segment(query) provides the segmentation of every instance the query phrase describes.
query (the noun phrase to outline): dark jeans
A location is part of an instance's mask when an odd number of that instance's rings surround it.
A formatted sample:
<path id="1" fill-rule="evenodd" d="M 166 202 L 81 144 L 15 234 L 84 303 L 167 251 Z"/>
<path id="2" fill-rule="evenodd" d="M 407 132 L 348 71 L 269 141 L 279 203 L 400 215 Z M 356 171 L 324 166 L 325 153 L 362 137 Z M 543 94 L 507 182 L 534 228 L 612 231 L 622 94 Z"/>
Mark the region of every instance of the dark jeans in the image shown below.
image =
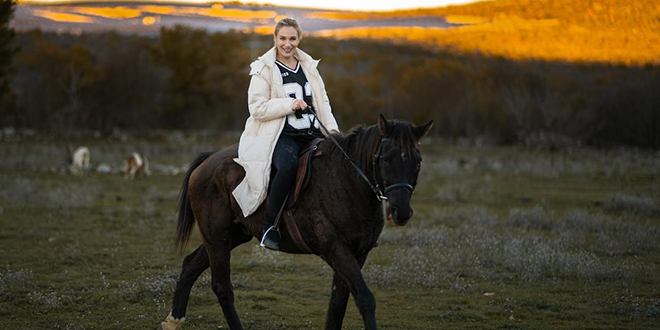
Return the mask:
<path id="1" fill-rule="evenodd" d="M 268 206 L 265 221 L 266 226 L 270 227 L 274 221 L 285 200 L 285 198 L 295 181 L 297 172 L 299 151 L 306 146 L 307 142 L 299 141 L 287 135 L 280 135 L 274 150 L 272 164 L 272 169 L 275 173 L 270 184 L 268 195 Z"/>

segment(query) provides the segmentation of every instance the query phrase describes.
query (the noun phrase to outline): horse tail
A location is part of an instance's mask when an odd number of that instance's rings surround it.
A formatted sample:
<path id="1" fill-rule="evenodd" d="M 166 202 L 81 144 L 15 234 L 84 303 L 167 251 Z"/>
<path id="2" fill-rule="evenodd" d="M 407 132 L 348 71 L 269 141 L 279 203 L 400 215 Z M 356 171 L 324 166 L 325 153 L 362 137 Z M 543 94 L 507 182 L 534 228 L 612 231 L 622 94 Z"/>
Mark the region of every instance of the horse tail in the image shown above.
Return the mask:
<path id="1" fill-rule="evenodd" d="M 195 222 L 195 218 L 193 213 L 191 204 L 189 198 L 188 190 L 189 182 L 192 172 L 204 161 L 212 155 L 211 151 L 199 155 L 197 159 L 192 162 L 185 176 L 179 196 L 179 202 L 177 211 L 178 215 L 178 219 L 176 229 L 176 233 L 174 245 L 176 251 L 182 253 L 186 246 L 190 237 Z"/>

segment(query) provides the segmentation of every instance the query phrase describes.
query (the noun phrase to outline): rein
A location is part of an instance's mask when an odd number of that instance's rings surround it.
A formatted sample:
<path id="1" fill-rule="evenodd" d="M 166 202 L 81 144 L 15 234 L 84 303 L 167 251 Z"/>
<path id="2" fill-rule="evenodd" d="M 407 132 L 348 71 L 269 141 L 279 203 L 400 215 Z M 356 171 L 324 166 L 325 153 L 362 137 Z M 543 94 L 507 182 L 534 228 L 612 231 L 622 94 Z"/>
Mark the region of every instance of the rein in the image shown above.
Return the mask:
<path id="1" fill-rule="evenodd" d="M 381 156 L 382 145 L 390 139 L 384 137 L 380 140 L 378 149 L 372 161 L 373 175 L 375 183 L 373 185 L 372 182 L 347 154 L 328 130 L 318 118 L 317 114 L 313 107 L 307 107 L 315 116 L 320 126 L 324 131 L 325 135 L 332 141 L 362 178 L 370 187 L 380 202 L 387 201 L 388 199 L 385 194 L 395 189 L 402 188 L 409 190 L 412 194 L 414 187 L 408 183 L 404 182 L 397 183 L 387 186 L 382 192 L 378 183 Z M 382 182 L 382 177 L 380 181 Z"/>

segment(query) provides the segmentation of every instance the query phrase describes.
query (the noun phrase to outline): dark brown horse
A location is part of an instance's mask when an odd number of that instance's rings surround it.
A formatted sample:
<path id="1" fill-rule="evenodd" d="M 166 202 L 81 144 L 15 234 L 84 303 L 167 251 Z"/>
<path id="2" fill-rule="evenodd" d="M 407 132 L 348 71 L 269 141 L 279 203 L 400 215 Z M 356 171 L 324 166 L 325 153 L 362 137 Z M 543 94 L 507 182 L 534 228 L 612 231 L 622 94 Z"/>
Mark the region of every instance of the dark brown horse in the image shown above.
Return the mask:
<path id="1" fill-rule="evenodd" d="M 387 215 L 395 225 L 405 225 L 413 214 L 410 201 L 418 176 L 421 160 L 419 141 L 431 129 L 432 121 L 420 126 L 397 120 L 388 121 L 381 116 L 378 125 L 354 129 L 345 136 L 334 135 L 341 149 L 328 139 L 319 144 L 320 156 L 312 161 L 313 174 L 308 186 L 301 195 L 293 211 L 295 221 L 308 247 L 334 270 L 331 298 L 326 321 L 326 329 L 341 329 L 349 296 L 353 296 L 363 320 L 365 330 L 376 330 L 375 299 L 363 278 L 361 271 L 368 254 L 376 242 L 384 225 L 383 208 L 377 194 L 340 150 L 343 149 L 367 177 L 371 177 L 372 186 L 381 187 L 388 202 Z M 176 286 L 171 313 L 162 324 L 162 329 L 176 329 L 183 322 L 192 285 L 205 269 L 212 267 L 212 288 L 218 299 L 228 324 L 232 330 L 243 329 L 234 305 L 234 296 L 230 279 L 230 255 L 233 248 L 261 236 L 267 201 L 252 215 L 245 218 L 231 193 L 244 176 L 244 169 L 232 160 L 237 157 L 237 145 L 216 152 L 202 155 L 192 164 L 185 178 L 181 192 L 175 245 L 181 250 L 185 247 L 196 220 L 204 243 L 184 259 L 181 274 Z M 286 230 L 281 230 L 280 251 L 291 253 L 302 253 Z"/>

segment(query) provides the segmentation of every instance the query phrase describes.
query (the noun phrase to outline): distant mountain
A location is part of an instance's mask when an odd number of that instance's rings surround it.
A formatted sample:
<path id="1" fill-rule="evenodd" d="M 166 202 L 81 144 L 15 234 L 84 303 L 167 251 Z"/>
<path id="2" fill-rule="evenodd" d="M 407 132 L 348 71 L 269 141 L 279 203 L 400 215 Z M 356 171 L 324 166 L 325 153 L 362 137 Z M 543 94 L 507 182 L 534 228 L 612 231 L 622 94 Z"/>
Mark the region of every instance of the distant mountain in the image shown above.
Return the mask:
<path id="1" fill-rule="evenodd" d="M 276 21 L 285 16 L 295 17 L 306 32 L 313 33 L 340 29 L 362 27 L 424 27 L 445 28 L 453 26 L 440 16 L 421 16 L 374 15 L 358 13 L 296 8 L 287 8 L 268 6 L 252 6 L 236 4 L 190 4 L 151 2 L 121 2 L 110 1 L 61 4 L 18 4 L 12 24 L 17 31 L 36 29 L 66 33 L 98 32 L 113 30 L 122 33 L 157 34 L 160 28 L 180 24 L 211 31 L 226 31 L 230 30 L 251 31 L 270 34 Z"/>

